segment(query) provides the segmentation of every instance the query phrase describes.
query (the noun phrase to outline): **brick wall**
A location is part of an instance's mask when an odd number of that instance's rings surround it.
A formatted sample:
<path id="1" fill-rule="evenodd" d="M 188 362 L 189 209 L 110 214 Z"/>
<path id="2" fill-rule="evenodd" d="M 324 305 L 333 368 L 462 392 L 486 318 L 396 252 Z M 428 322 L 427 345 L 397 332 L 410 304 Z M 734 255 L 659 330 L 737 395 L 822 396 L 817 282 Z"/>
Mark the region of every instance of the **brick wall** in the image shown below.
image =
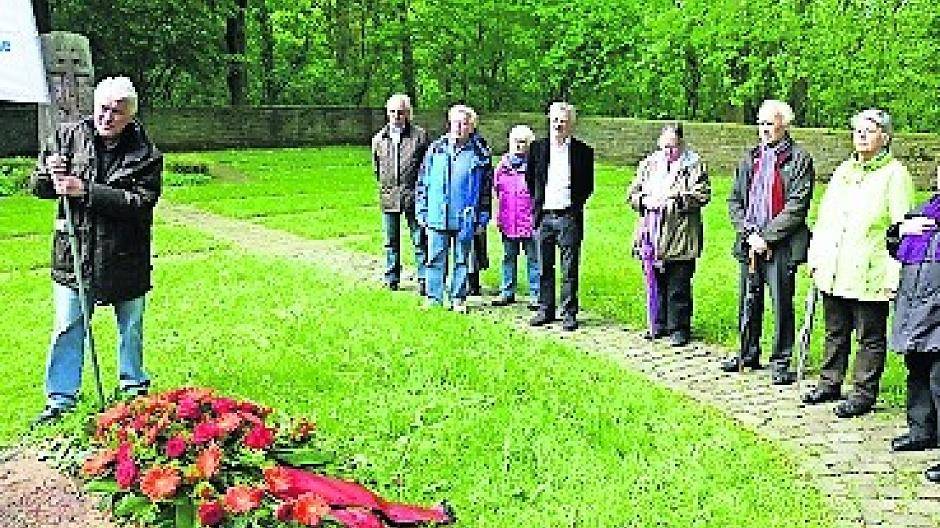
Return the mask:
<path id="1" fill-rule="evenodd" d="M 346 144 L 367 145 L 372 135 L 385 122 L 383 109 L 332 107 L 276 107 L 148 109 L 141 110 L 141 117 L 155 142 L 165 151 L 181 151 L 249 147 L 267 147 Z M 616 163 L 635 164 L 652 148 L 663 122 L 624 118 L 582 117 L 577 124 L 577 134 L 595 147 L 599 159 Z M 704 157 L 715 176 L 732 171 L 745 150 L 757 141 L 754 126 L 714 123 L 686 123 L 685 128 L 687 142 Z M 940 160 L 940 134 L 897 134 L 894 143 L 894 152 L 910 169 L 921 188 L 931 185 L 935 168 Z M 813 155 L 819 177 L 826 180 L 836 165 L 851 153 L 851 140 L 848 130 L 794 129 L 793 134 Z M 36 151 L 35 127 L 36 123 L 35 111 L 27 105 L 0 106 L 0 156 L 15 154 L 31 154 Z M 542 114 L 494 113 L 480 116 L 480 130 L 497 153 L 506 150 L 508 130 L 516 124 L 529 124 L 540 136 L 546 134 L 547 122 Z M 444 114 L 441 110 L 416 113 L 416 121 L 436 135 L 442 131 Z"/>

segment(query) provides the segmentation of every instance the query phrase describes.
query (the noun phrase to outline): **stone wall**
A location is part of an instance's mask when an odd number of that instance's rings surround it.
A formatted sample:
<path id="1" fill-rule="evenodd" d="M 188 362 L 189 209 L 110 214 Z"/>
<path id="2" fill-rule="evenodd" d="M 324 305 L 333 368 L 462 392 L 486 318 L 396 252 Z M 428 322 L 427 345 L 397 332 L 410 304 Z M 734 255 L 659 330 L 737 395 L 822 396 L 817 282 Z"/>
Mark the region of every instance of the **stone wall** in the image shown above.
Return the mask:
<path id="1" fill-rule="evenodd" d="M 278 107 L 142 109 L 141 117 L 155 142 L 166 152 L 231 148 L 319 145 L 367 145 L 373 133 L 384 123 L 383 109 L 343 107 L 282 106 Z M 663 122 L 625 118 L 581 117 L 577 125 L 577 134 L 595 147 L 599 160 L 624 164 L 635 164 L 652 148 Z M 730 173 L 746 149 L 757 141 L 754 126 L 716 123 L 686 123 L 685 128 L 687 142 L 702 155 L 716 176 Z M 0 157 L 15 154 L 31 155 L 36 151 L 35 110 L 23 105 L 7 105 L 0 108 Z M 893 150 L 908 166 L 921 187 L 929 186 L 940 157 L 940 134 L 897 134 Z M 825 180 L 837 164 L 851 153 L 851 140 L 848 130 L 794 129 L 793 134 L 814 155 L 818 176 Z M 497 153 L 506 150 L 508 130 L 516 124 L 529 124 L 540 136 L 546 133 L 547 121 L 541 114 L 495 113 L 480 115 L 480 130 Z M 416 121 L 437 135 L 443 130 L 444 111 L 417 112 Z"/>

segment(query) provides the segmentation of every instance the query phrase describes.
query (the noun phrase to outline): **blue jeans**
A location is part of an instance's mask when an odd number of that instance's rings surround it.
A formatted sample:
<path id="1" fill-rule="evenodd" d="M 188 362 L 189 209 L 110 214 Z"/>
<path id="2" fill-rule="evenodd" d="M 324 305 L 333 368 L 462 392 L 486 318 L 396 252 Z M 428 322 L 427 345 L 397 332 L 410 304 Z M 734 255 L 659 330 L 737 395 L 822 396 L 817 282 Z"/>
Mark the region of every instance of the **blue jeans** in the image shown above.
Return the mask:
<path id="1" fill-rule="evenodd" d="M 538 253 L 538 243 L 534 237 L 526 238 L 510 238 L 503 234 L 502 238 L 504 254 L 502 264 L 502 273 L 501 296 L 505 298 L 510 298 L 515 296 L 517 281 L 517 258 L 521 250 L 525 251 L 527 263 L 527 275 L 530 296 L 534 299 L 538 298 L 540 276 Z"/>
<path id="2" fill-rule="evenodd" d="M 47 365 L 45 382 L 47 397 L 47 404 L 53 407 L 68 407 L 74 405 L 81 385 L 84 345 L 84 328 L 78 292 L 66 286 L 54 282 L 55 328 L 53 332 Z M 142 346 L 143 342 L 143 318 L 145 306 L 145 295 L 134 299 L 114 304 L 119 336 L 118 343 L 118 365 L 121 390 L 130 392 L 146 389 L 151 381 L 143 370 Z M 88 306 L 90 313 L 94 314 L 94 303 L 89 299 Z"/>
<path id="3" fill-rule="evenodd" d="M 391 213 L 385 212 L 383 215 L 384 245 L 386 253 L 386 262 L 385 279 L 387 284 L 399 284 L 401 277 L 400 230 L 400 224 L 402 213 Z M 425 264 L 427 242 L 424 231 L 417 223 L 414 212 L 404 213 L 412 242 L 417 270 L 417 280 L 424 280 L 426 275 Z"/>
<path id="4" fill-rule="evenodd" d="M 471 242 L 470 240 L 462 241 L 457 237 L 458 231 L 441 231 L 429 228 L 427 231 L 429 244 L 429 256 L 427 270 L 427 287 L 428 297 L 438 304 L 443 304 L 445 282 L 448 266 L 448 257 L 453 243 L 454 261 L 453 272 L 450 283 L 450 299 L 462 301 L 467 297 L 467 284 L 468 264 Z"/>

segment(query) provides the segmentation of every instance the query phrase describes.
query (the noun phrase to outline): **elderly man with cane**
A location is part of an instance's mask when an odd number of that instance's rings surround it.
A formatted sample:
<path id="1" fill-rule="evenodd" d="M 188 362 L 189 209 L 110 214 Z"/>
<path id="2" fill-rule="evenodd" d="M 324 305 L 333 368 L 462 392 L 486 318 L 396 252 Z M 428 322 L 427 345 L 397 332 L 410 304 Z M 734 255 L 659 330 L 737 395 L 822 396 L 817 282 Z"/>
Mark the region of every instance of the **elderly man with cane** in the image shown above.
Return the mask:
<path id="1" fill-rule="evenodd" d="M 31 191 L 42 199 L 60 199 L 53 242 L 52 269 L 55 322 L 45 375 L 46 406 L 36 419 L 36 423 L 52 421 L 75 407 L 81 384 L 83 349 L 87 347 L 97 376 L 97 363 L 90 334 L 90 321 L 95 305 L 113 305 L 116 315 L 119 337 L 118 347 L 119 391 L 126 396 L 147 393 L 150 381 L 143 369 L 142 343 L 145 296 L 151 287 L 150 247 L 153 211 L 161 192 L 162 156 L 135 119 L 138 103 L 137 92 L 127 77 L 105 78 L 96 88 L 94 96 L 94 115 L 77 123 L 63 125 L 56 134 L 53 154 L 42 159 L 31 179 Z M 98 380 L 100 406 L 102 397 Z"/>
<path id="2" fill-rule="evenodd" d="M 791 138 L 788 131 L 793 118 L 793 110 L 783 101 L 766 100 L 758 111 L 758 129 L 760 144 L 748 152 L 737 169 L 732 189 L 727 201 L 730 218 L 737 235 L 734 252 L 741 265 L 739 314 L 742 319 L 742 334 L 741 353 L 722 362 L 721 369 L 727 372 L 738 372 L 744 368 L 760 368 L 760 344 L 765 284 L 769 286 L 774 312 L 774 337 L 771 357 L 773 385 L 786 385 L 795 381 L 790 365 L 795 336 L 794 306 L 795 276 L 798 265 L 806 261 L 809 236 L 806 217 L 810 207 L 815 173 L 810 154 Z"/>

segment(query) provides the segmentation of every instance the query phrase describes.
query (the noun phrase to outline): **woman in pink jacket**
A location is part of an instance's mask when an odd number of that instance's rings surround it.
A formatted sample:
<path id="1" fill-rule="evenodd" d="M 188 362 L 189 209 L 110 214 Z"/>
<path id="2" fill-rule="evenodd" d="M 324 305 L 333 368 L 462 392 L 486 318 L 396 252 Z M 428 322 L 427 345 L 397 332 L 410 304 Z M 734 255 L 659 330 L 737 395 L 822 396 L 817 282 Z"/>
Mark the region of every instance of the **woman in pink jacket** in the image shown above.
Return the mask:
<path id="1" fill-rule="evenodd" d="M 526 185 L 525 176 L 529 145 L 536 138 L 530 128 L 524 125 L 518 125 L 511 130 L 509 136 L 509 150 L 502 158 L 495 172 L 494 179 L 494 189 L 498 202 L 498 226 L 502 235 L 504 254 L 502 265 L 502 279 L 500 296 L 491 303 L 495 306 L 504 306 L 515 302 L 517 278 L 516 261 L 521 249 L 525 250 L 527 261 L 527 275 L 530 297 L 529 310 L 538 309 L 539 282 L 540 276 L 538 254 L 538 245 L 534 237 L 533 202 Z"/>

